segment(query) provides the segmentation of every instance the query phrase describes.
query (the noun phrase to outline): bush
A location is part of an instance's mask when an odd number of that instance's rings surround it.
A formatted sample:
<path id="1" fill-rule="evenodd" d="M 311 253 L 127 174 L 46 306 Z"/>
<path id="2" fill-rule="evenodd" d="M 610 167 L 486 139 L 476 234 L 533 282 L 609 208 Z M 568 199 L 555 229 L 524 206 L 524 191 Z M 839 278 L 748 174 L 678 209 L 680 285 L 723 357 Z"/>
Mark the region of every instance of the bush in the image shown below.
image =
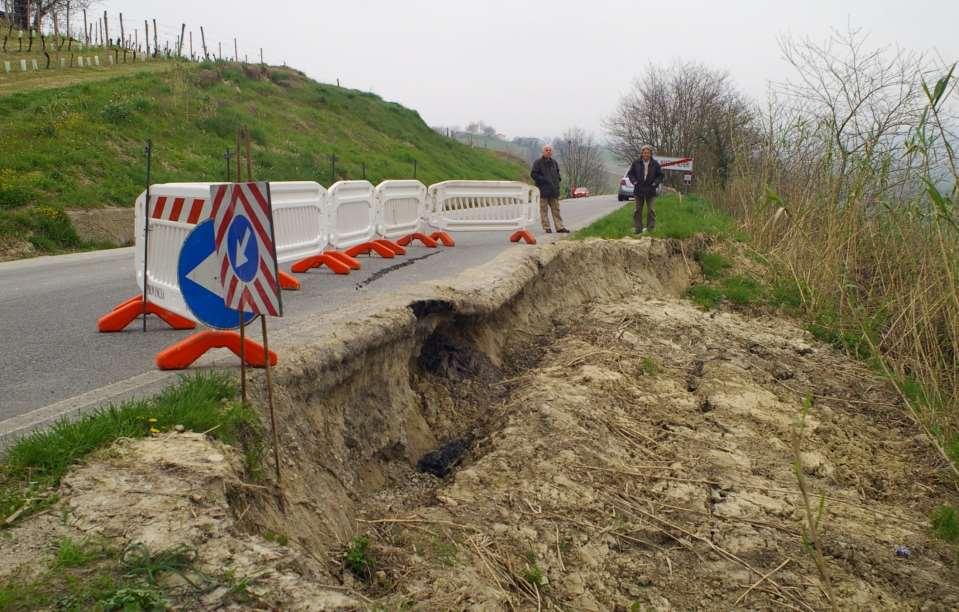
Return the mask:
<path id="1" fill-rule="evenodd" d="M 132 113 L 129 105 L 125 99 L 115 97 L 106 103 L 101 111 L 101 116 L 110 123 L 119 123 L 124 122 L 129 119 Z"/>
<path id="2" fill-rule="evenodd" d="M 11 169 L 2 169 L 0 173 L 0 209 L 12 209 L 22 207 L 32 203 L 38 194 L 36 188 L 38 178 L 36 173 L 19 173 Z"/>
<path id="3" fill-rule="evenodd" d="M 34 235 L 29 239 L 37 249 L 48 251 L 54 251 L 62 248 L 79 247 L 81 242 L 69 218 L 63 209 L 41 206 L 34 209 L 32 213 Z"/>
<path id="4" fill-rule="evenodd" d="M 933 511 L 931 519 L 934 534 L 940 539 L 950 543 L 959 543 L 959 514 L 954 507 L 947 505 L 941 505 Z"/>

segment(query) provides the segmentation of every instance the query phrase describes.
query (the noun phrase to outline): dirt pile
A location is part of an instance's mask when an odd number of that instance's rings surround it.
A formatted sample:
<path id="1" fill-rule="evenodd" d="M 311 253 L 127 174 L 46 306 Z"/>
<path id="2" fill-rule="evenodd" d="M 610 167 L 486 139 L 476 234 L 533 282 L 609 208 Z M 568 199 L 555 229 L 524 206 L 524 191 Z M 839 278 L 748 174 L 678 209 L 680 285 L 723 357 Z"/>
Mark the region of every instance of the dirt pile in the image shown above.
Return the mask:
<path id="1" fill-rule="evenodd" d="M 697 245 L 644 239 L 640 241 L 565 243 L 512 252 L 441 287 L 419 287 L 344 316 L 294 323 L 277 341 L 285 357 L 276 374 L 284 485 L 243 482 L 237 451 L 185 432 L 116 445 L 74 472 L 63 484 L 63 519 L 49 512 L 12 531 L 14 546 L 4 543 L 0 576 L 29 571 L 57 536 L 84 533 L 159 551 L 189 545 L 195 554 L 193 579 L 225 575 L 243 579 L 245 600 L 235 598 L 235 581 L 210 581 L 203 593 L 173 581 L 176 605 L 205 608 L 274 606 L 286 609 L 555 609 L 606 610 L 727 608 L 808 610 L 828 607 L 827 592 L 842 608 L 959 608 L 956 552 L 928 537 L 928 513 L 937 503 L 957 501 L 956 490 L 929 469 L 937 459 L 904 414 L 889 386 L 780 318 L 702 312 L 678 296 L 698 271 L 688 254 Z M 807 511 L 816 516 L 822 501 L 818 543 L 802 535 Z M 812 501 L 803 505 L 793 466 L 797 461 Z M 798 424 L 806 396 L 814 400 L 797 447 Z M 817 546 L 825 558 L 826 589 L 810 552 Z"/>
<path id="2" fill-rule="evenodd" d="M 955 609 L 959 602 L 955 551 L 928 538 L 928 513 L 936 501 L 956 496 L 927 470 L 937 458 L 896 405 L 895 396 L 868 371 L 815 344 L 802 330 L 776 318 L 748 319 L 735 314 L 708 314 L 682 301 L 636 298 L 596 304 L 568 315 L 562 337 L 551 341 L 538 364 L 508 385 L 507 399 L 493 410 L 492 427 L 453 476 L 427 489 L 418 484 L 381 494 L 363 515 L 384 575 L 369 588 L 393 605 L 413 604 L 424 609 L 699 609 L 703 608 L 818 609 L 828 607 L 813 560 L 802 542 L 803 509 L 796 480 L 794 443 L 804 394 L 814 393 L 815 405 L 807 418 L 799 455 L 816 514 L 820 495 L 825 496 L 820 538 L 833 598 L 845 609 Z M 898 545 L 910 549 L 908 559 L 896 555 Z"/>

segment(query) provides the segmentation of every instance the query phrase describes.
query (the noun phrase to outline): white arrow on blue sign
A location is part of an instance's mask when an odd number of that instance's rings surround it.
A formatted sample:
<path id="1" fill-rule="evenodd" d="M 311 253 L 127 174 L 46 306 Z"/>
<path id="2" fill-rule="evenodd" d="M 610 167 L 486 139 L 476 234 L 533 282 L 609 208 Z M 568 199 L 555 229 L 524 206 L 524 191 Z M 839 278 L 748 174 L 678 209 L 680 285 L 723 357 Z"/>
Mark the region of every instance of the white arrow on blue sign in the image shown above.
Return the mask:
<path id="1" fill-rule="evenodd" d="M 209 327 L 217 329 L 233 329 L 239 327 L 239 312 L 226 307 L 224 298 L 225 294 L 219 275 L 220 269 L 220 260 L 216 253 L 213 223 L 213 219 L 208 219 L 195 227 L 187 237 L 180 251 L 178 263 L 178 279 L 180 289 L 187 306 L 198 321 Z M 247 324 L 256 318 L 256 313 L 244 312 L 244 318 Z"/>

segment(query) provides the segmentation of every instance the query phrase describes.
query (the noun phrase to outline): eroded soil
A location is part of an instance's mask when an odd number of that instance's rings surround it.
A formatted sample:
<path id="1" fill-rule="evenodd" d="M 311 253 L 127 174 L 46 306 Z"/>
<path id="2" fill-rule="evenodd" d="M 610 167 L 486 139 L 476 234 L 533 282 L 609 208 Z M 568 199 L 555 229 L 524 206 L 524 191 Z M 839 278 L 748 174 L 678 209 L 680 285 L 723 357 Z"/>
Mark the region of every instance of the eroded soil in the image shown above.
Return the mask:
<path id="1" fill-rule="evenodd" d="M 508 303 L 510 321 L 486 317 L 484 326 L 509 330 L 498 339 L 470 329 L 467 319 L 448 318 L 411 349 L 409 337 L 377 346 L 377 362 L 353 364 L 366 373 L 381 366 L 391 385 L 355 384 L 345 357 L 328 394 L 303 395 L 308 406 L 336 400 L 339 427 L 350 433 L 341 444 L 327 408 L 284 416 L 284 486 L 245 482 L 238 453 L 194 433 L 172 434 L 114 445 L 74 471 L 63 483 L 63 506 L 9 530 L 0 543 L 0 579 L 37 573 L 59 537 L 99 536 L 122 544 L 141 543 L 155 551 L 188 544 L 195 554 L 193 581 L 212 576 L 204 592 L 168 577 L 171 601 L 184 609 L 242 608 L 479 610 L 896 609 L 949 610 L 959 608 L 959 573 L 955 549 L 930 538 L 928 516 L 935 505 L 959 501 L 931 449 L 901 407 L 893 390 L 865 368 L 816 342 L 787 319 L 722 312 L 709 313 L 639 282 L 630 290 L 565 301 L 537 318 L 524 299 L 545 300 L 549 287 Z M 370 544 L 352 570 L 343 563 L 344 553 L 364 535 Z M 406 424 L 357 417 L 393 409 Z M 804 535 L 807 516 L 821 513 L 817 540 Z M 794 464 L 798 464 L 810 498 L 803 504 Z M 229 586 L 247 578 L 242 600 Z M 404 365 L 402 371 L 384 367 L 387 356 Z M 355 474 L 333 466 L 334 459 L 355 467 Z M 817 570 L 813 554 L 820 550 L 825 571 Z M 391 326 L 388 316 L 369 325 Z M 375 448 L 361 441 L 383 438 Z M 813 402 L 802 420 L 806 397 Z M 305 368 L 314 379 L 327 375 Z"/>

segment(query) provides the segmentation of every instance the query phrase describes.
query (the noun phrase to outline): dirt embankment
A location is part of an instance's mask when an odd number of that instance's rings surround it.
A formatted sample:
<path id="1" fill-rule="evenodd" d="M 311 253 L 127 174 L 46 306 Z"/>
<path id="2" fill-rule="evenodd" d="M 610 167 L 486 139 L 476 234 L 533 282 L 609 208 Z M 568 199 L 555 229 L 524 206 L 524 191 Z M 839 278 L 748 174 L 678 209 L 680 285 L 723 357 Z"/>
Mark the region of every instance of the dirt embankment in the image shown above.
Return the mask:
<path id="1" fill-rule="evenodd" d="M 813 610 L 830 606 L 826 594 L 842 607 L 952 609 L 959 606 L 955 552 L 928 537 L 930 508 L 957 495 L 930 467 L 937 459 L 902 412 L 891 389 L 862 367 L 835 354 L 784 319 L 702 312 L 678 297 L 696 270 L 681 243 L 644 241 L 568 243 L 515 251 L 450 283 L 367 307 L 371 315 L 351 324 L 305 321 L 287 331 L 276 379 L 284 485 L 244 483 L 236 453 L 193 434 L 173 434 L 115 447 L 74 472 L 64 483 L 64 521 L 44 515 L 16 529 L 0 567 L 0 577 L 27 560 L 27 567 L 58 533 L 95 533 L 161 548 L 187 541 L 196 546 L 197 571 L 249 576 L 253 603 L 292 609 L 564 609 L 588 610 L 732 608 Z M 181 605 L 237 605 L 225 587 L 198 596 L 185 585 L 170 585 L 182 589 Z M 803 536 L 805 514 L 821 509 L 818 543 Z M 797 425 L 806 395 L 815 399 L 797 450 Z M 794 466 L 797 461 L 812 499 L 803 505 Z M 825 559 L 826 589 L 811 555 L 817 547 Z M 352 543 L 352 571 L 343 566 L 343 553 Z M 281 533 L 288 547 L 261 537 Z M 365 552 L 354 537 L 363 534 L 370 544 Z"/>

